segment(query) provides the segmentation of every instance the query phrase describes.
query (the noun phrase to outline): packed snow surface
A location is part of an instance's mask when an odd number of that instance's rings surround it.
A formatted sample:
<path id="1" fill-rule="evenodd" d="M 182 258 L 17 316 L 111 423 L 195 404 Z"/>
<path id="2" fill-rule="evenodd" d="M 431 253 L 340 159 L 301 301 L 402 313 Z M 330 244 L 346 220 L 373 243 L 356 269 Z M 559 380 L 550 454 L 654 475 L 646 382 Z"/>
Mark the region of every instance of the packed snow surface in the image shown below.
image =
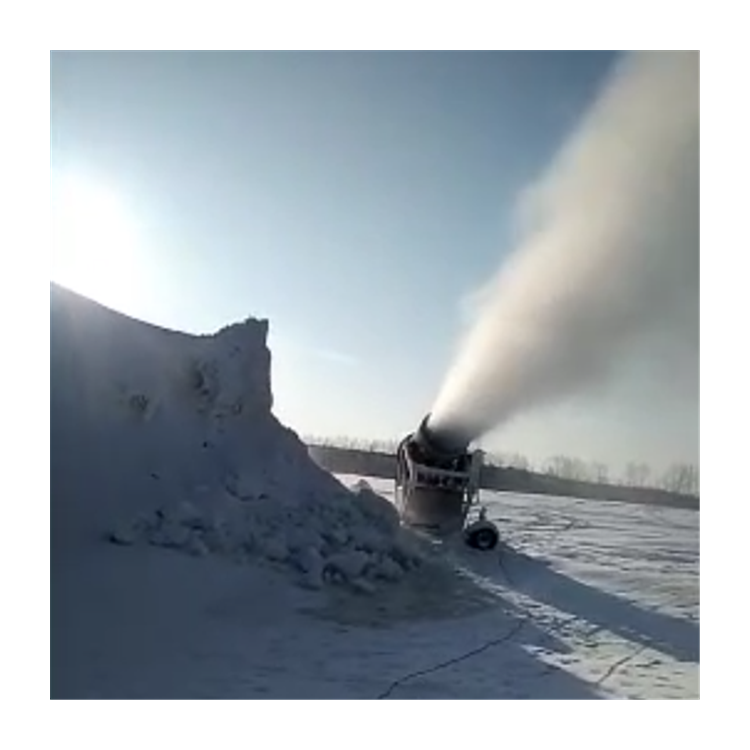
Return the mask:
<path id="1" fill-rule="evenodd" d="M 353 477 L 332 477 L 310 461 L 300 440 L 273 417 L 265 322 L 250 320 L 210 336 L 190 336 L 147 326 L 54 286 L 51 290 L 51 695 L 62 698 L 698 698 L 699 640 L 699 512 L 567 498 L 485 494 L 490 517 L 501 526 L 502 549 L 482 554 L 457 545 L 436 546 L 401 529 L 389 499 L 391 483 Z"/>

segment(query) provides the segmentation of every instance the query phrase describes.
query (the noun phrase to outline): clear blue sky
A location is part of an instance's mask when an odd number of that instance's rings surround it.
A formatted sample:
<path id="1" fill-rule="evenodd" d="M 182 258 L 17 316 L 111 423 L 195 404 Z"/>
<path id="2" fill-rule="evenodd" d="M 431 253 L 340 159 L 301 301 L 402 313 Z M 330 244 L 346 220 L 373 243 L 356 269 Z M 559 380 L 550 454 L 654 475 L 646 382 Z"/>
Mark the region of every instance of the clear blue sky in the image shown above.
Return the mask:
<path id="1" fill-rule="evenodd" d="M 302 433 L 394 437 L 411 428 L 434 398 L 460 331 L 462 298 L 496 269 L 503 255 L 513 249 L 511 217 L 518 191 L 538 175 L 593 97 L 616 55 L 607 52 L 263 53 L 186 53 L 58 52 L 51 55 L 51 188 L 72 173 L 114 191 L 125 201 L 139 228 L 128 283 L 118 271 L 124 244 L 115 237 L 98 245 L 98 271 L 82 280 L 57 272 L 58 278 L 127 313 L 169 327 L 204 333 L 251 315 L 271 319 L 274 388 L 279 416 Z"/>

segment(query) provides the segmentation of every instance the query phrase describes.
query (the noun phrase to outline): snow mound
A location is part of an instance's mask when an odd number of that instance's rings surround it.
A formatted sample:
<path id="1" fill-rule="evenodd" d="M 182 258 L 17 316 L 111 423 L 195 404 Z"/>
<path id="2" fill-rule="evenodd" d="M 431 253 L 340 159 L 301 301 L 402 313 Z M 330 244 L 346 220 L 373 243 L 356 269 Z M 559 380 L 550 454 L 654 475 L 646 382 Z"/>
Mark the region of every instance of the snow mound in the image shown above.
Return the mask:
<path id="1" fill-rule="evenodd" d="M 117 544 L 165 546 L 198 556 L 217 555 L 245 563 L 273 565 L 287 570 L 298 582 L 316 589 L 332 582 L 367 592 L 382 582 L 397 581 L 421 563 L 418 547 L 401 527 L 394 507 L 364 482 L 349 490 L 310 459 L 306 448 L 294 432 L 281 425 L 271 412 L 270 353 L 266 344 L 268 322 L 250 319 L 208 336 L 194 336 L 161 329 L 123 316 L 52 284 L 51 289 L 51 508 L 53 550 L 62 555 L 105 538 Z"/>
<path id="2" fill-rule="evenodd" d="M 108 535 L 111 542 L 124 545 L 147 544 L 181 550 L 196 556 L 217 555 L 242 563 L 266 563 L 286 567 L 303 586 L 318 589 L 328 583 L 345 584 L 362 591 L 374 590 L 378 582 L 398 581 L 409 571 L 420 566 L 423 559 L 418 548 L 393 520 L 391 512 L 383 512 L 388 501 L 378 496 L 382 506 L 371 497 L 330 493 L 311 503 L 267 497 L 244 501 L 229 497 L 200 508 L 187 501 L 176 507 L 165 506 L 117 524 Z"/>

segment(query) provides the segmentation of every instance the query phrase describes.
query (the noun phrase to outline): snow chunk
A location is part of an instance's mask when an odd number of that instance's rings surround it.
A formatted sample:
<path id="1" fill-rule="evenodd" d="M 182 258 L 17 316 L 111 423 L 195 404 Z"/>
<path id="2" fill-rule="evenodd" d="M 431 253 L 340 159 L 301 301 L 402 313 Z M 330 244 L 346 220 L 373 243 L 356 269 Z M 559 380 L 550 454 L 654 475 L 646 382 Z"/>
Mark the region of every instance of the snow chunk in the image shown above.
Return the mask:
<path id="1" fill-rule="evenodd" d="M 364 552 L 357 550 L 352 550 L 338 553 L 330 557 L 326 562 L 326 566 L 334 570 L 338 571 L 345 580 L 351 581 L 359 577 L 370 560 L 369 556 Z"/>
<path id="2" fill-rule="evenodd" d="M 389 581 L 397 581 L 404 577 L 405 569 L 400 565 L 390 556 L 381 556 L 371 567 L 371 573 L 373 577 Z"/>
<path id="3" fill-rule="evenodd" d="M 141 515 L 133 525 L 119 525 L 110 537 L 113 542 L 125 544 L 145 543 L 183 550 L 192 555 L 218 555 L 240 562 L 265 562 L 283 566 L 297 573 L 297 580 L 307 587 L 318 588 L 326 584 L 347 585 L 360 592 L 371 591 L 374 581 L 397 582 L 420 563 L 420 549 L 401 528 L 393 524 L 391 504 L 370 490 L 363 490 L 356 494 L 341 492 L 305 500 L 267 497 L 247 501 L 225 496 L 220 504 L 207 503 L 202 495 L 204 510 L 188 502 L 161 508 L 145 520 Z"/>

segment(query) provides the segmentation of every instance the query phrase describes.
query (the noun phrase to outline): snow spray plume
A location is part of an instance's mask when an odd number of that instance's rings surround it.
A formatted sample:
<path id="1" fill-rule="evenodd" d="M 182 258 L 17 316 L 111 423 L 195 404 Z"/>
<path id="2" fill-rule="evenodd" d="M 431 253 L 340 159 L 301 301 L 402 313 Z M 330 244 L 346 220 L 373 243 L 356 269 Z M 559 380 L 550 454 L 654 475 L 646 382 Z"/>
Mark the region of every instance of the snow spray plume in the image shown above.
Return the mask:
<path id="1" fill-rule="evenodd" d="M 532 203 L 523 205 L 525 223 L 519 248 L 503 266 L 498 276 L 478 295 L 479 314 L 434 404 L 429 423 L 434 432 L 462 433 L 469 442 L 521 412 L 572 395 L 587 386 L 602 382 L 625 357 L 632 357 L 639 345 L 662 331 L 664 346 L 674 352 L 681 335 L 690 338 L 698 328 L 693 312 L 699 293 L 699 55 L 695 51 L 632 53 L 624 57 L 583 122 L 538 184 L 527 194 Z"/>

